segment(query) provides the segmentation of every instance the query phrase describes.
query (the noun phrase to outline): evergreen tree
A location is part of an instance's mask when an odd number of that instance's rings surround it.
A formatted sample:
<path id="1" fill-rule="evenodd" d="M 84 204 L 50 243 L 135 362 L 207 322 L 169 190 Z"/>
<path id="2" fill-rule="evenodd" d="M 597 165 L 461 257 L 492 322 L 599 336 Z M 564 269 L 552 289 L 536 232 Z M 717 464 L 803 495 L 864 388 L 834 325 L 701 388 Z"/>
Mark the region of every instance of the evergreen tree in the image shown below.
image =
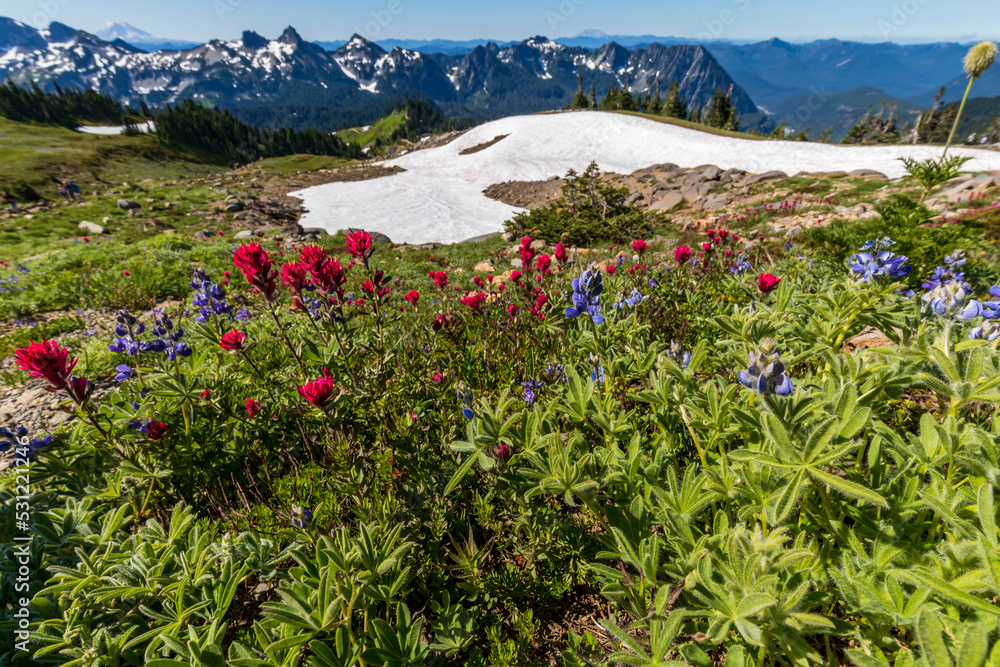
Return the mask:
<path id="1" fill-rule="evenodd" d="M 652 95 L 649 99 L 646 110 L 648 114 L 658 115 L 662 112 L 663 106 L 661 96 L 660 83 L 660 79 L 656 78 L 655 88 Z"/>
<path id="2" fill-rule="evenodd" d="M 583 75 L 581 72 L 578 76 L 578 87 L 571 103 L 571 109 L 586 109 L 590 108 L 590 102 L 584 92 L 583 83 Z"/>
<path id="3" fill-rule="evenodd" d="M 670 84 L 667 94 L 666 99 L 663 104 L 662 112 L 665 116 L 684 120 L 689 117 L 687 104 L 679 97 L 679 86 L 676 81 Z"/>
<path id="4" fill-rule="evenodd" d="M 591 105 L 594 109 L 598 109 L 598 103 L 596 89 L 596 80 L 592 82 L 590 99 Z"/>

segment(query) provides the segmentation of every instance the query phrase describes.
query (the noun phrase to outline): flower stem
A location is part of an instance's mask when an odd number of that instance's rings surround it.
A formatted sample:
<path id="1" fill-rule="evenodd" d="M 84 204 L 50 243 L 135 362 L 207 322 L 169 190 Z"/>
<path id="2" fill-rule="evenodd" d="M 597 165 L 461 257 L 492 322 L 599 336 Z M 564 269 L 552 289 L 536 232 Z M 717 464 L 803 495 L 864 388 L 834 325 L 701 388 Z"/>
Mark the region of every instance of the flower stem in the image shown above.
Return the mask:
<path id="1" fill-rule="evenodd" d="M 943 152 L 942 159 L 946 157 L 948 149 L 954 137 L 971 90 L 975 77 L 970 76 L 968 85 L 962 100 L 959 110 L 957 114 Z"/>

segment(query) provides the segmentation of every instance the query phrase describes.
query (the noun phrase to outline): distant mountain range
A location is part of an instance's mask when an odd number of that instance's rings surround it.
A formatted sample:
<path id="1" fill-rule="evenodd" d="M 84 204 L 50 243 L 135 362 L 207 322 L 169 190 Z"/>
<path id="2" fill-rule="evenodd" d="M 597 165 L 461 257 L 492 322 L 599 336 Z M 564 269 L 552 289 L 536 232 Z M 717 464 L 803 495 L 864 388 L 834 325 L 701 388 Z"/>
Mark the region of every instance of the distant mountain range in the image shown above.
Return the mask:
<path id="1" fill-rule="evenodd" d="M 940 86 L 946 86 L 946 101 L 960 98 L 966 84 L 961 64 L 968 45 L 951 43 L 913 45 L 877 44 L 825 40 L 798 45 L 777 39 L 753 43 L 711 41 L 702 46 L 689 39 L 648 35 L 611 37 L 596 31 L 554 41 L 539 36 L 519 42 L 428 40 L 386 40 L 376 43 L 357 35 L 346 41 L 307 43 L 291 27 L 273 41 L 248 30 L 237 40 L 216 40 L 200 45 L 163 39 L 124 23 L 111 23 L 95 35 L 55 22 L 42 32 L 14 20 L 0 18 L 0 79 L 94 88 L 128 101 L 141 97 L 154 106 L 192 98 L 239 110 L 259 120 L 262 115 L 247 110 L 281 106 L 281 113 L 315 122 L 331 116 L 330 109 L 381 110 L 408 96 L 432 101 L 448 114 L 488 117 L 561 108 L 571 99 L 581 73 L 588 93 L 594 84 L 601 98 L 610 85 L 628 85 L 633 92 L 645 91 L 659 78 L 663 90 L 677 80 L 682 97 L 691 104 L 706 104 L 716 89 L 731 90 L 739 112 L 758 125 L 762 111 L 798 130 L 809 126 L 815 135 L 831 126 L 840 138 L 869 106 L 895 102 L 904 121 L 930 106 Z M 1000 68 L 990 69 L 974 87 L 975 97 L 1000 96 Z"/>
<path id="2" fill-rule="evenodd" d="M 677 80 L 681 96 L 692 104 L 706 104 L 717 89 L 731 90 L 737 110 L 745 115 L 759 112 L 752 100 L 702 46 L 651 46 L 645 49 L 628 49 L 612 42 L 594 50 L 562 45 L 539 36 L 505 47 L 490 42 L 463 55 L 426 54 L 396 46 L 389 51 L 357 35 L 334 51 L 302 39 L 291 26 L 274 41 L 247 30 L 239 40 L 216 40 L 184 50 L 147 52 L 123 40 L 129 28 L 108 28 L 112 42 L 56 22 L 41 32 L 10 19 L 0 19 L 0 77 L 17 83 L 92 88 L 129 102 L 141 98 L 154 107 L 190 97 L 221 106 L 241 108 L 274 105 L 299 105 L 356 108 L 414 93 L 430 99 L 453 115 L 489 117 L 565 107 L 576 90 L 580 73 L 588 92 L 593 84 L 601 97 L 611 85 L 628 85 L 635 91 L 646 90 L 658 78 L 665 85 Z"/>

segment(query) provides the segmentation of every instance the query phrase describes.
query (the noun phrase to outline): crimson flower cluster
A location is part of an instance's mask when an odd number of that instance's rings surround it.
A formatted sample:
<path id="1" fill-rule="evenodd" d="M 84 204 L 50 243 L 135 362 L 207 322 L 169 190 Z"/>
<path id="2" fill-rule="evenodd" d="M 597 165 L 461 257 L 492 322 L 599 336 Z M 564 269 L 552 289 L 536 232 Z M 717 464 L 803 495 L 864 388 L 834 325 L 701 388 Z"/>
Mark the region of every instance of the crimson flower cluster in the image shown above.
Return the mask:
<path id="1" fill-rule="evenodd" d="M 331 376 L 329 369 L 324 368 L 322 377 L 297 387 L 298 393 L 308 402 L 312 405 L 322 410 L 329 404 L 330 400 L 338 394 L 340 389 Z"/>
<path id="2" fill-rule="evenodd" d="M 40 342 L 34 342 L 25 347 L 15 351 L 15 362 L 18 367 L 26 371 L 33 378 L 46 380 L 51 385 L 45 389 L 51 392 L 64 391 L 80 405 L 87 399 L 90 389 L 89 381 L 71 374 L 78 360 L 69 358 L 68 350 L 59 346 L 55 341 L 47 340 Z"/>
<path id="3" fill-rule="evenodd" d="M 260 292 L 267 301 L 273 301 L 277 295 L 277 286 L 276 281 L 278 274 L 273 265 L 273 261 L 268 254 L 257 242 L 238 247 L 233 254 L 233 261 L 235 266 L 240 269 L 244 277 L 254 290 Z"/>

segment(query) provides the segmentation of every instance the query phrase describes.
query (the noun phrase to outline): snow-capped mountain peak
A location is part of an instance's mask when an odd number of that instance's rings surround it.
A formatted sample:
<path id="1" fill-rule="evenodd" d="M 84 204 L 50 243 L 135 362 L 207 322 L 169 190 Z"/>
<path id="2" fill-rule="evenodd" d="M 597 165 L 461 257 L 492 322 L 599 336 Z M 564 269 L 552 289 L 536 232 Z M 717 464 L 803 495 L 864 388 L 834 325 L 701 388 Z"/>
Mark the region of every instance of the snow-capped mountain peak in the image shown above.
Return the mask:
<path id="1" fill-rule="evenodd" d="M 95 33 L 100 39 L 110 42 L 119 39 L 128 43 L 138 44 L 151 42 L 162 41 L 161 39 L 155 36 L 150 33 L 124 22 L 109 22 L 103 29 Z"/>

